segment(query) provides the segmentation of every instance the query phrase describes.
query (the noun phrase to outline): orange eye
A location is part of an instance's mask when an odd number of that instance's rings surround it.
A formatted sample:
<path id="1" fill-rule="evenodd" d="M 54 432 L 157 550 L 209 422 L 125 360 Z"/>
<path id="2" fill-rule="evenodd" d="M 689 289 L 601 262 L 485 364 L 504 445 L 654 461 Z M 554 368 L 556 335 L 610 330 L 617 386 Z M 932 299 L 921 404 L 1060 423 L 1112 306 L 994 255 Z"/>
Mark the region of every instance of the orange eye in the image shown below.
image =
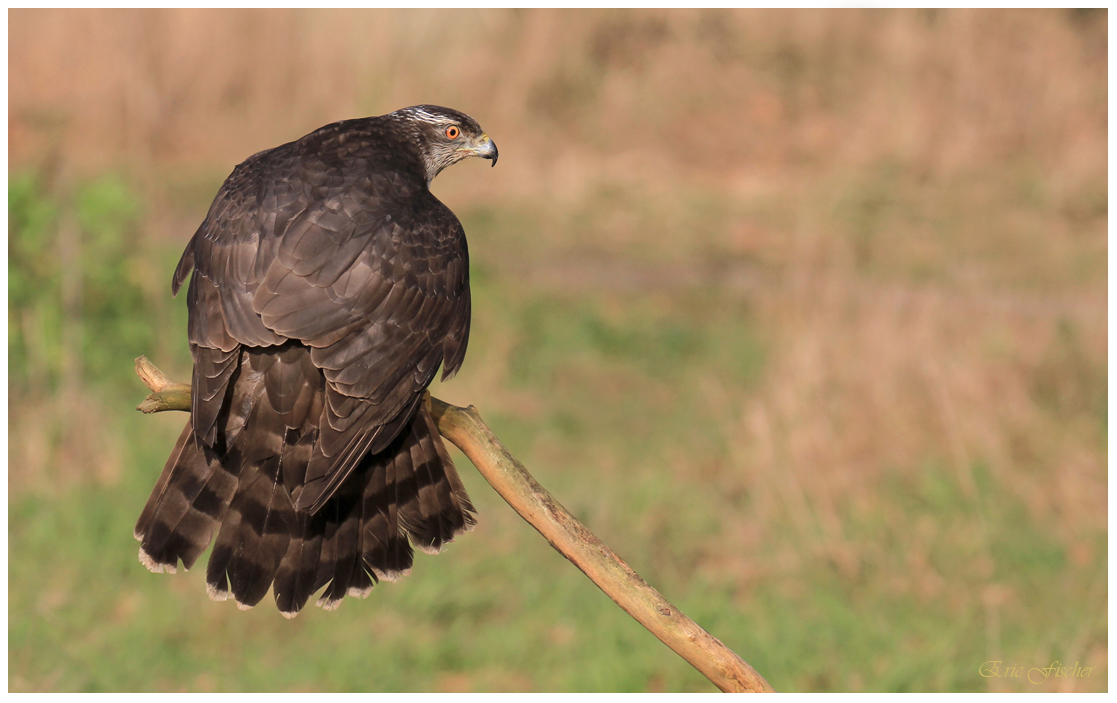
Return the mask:
<path id="1" fill-rule="evenodd" d="M 449 126 L 446 131 L 446 136 L 450 139 L 456 139 L 460 134 L 460 129 L 456 126 Z"/>

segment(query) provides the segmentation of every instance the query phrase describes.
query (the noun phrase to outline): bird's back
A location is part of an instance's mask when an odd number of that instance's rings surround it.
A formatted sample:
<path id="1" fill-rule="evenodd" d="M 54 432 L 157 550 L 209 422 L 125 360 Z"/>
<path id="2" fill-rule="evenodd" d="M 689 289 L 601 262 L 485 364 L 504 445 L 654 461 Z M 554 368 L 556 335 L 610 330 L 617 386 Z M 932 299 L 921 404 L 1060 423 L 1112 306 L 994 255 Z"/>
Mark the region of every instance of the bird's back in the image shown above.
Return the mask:
<path id="1" fill-rule="evenodd" d="M 279 610 L 293 617 L 313 591 L 330 584 L 319 603 L 334 608 L 346 593 L 366 595 L 377 578 L 396 578 L 411 568 L 411 545 L 432 552 L 473 524 L 472 507 L 421 398 L 440 364 L 446 377 L 460 368 L 468 338 L 470 314 L 467 249 L 461 223 L 428 189 L 428 179 L 445 165 L 430 162 L 454 147 L 450 135 L 470 129 L 476 152 L 497 154 L 489 139 L 460 113 L 425 111 L 334 123 L 292 142 L 253 155 L 233 170 L 185 251 L 171 283 L 176 292 L 193 268 L 188 294 L 190 344 L 194 360 L 192 415 L 136 528 L 143 562 L 154 571 L 173 570 L 180 558 L 188 568 L 219 529 L 206 577 L 212 598 L 234 596 L 241 606 L 255 605 L 273 582 Z"/>

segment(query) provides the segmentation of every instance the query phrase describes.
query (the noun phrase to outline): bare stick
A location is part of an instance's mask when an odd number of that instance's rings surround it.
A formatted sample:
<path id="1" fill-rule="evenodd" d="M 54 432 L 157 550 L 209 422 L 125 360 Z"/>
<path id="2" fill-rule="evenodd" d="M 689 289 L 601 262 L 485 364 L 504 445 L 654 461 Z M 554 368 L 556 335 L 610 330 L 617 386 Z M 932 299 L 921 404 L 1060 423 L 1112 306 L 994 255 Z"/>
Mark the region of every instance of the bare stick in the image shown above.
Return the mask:
<path id="1" fill-rule="evenodd" d="M 441 434 L 460 448 L 484 477 L 510 506 L 546 538 L 554 548 L 574 564 L 623 609 L 708 678 L 722 691 L 743 692 L 772 692 L 772 688 L 752 667 L 672 605 L 574 517 L 514 458 L 483 422 L 474 407 L 460 408 L 431 397 L 432 413 Z"/>
<path id="2" fill-rule="evenodd" d="M 514 510 L 544 536 L 552 546 L 581 570 L 607 595 L 658 638 L 702 673 L 723 692 L 771 692 L 775 690 L 751 666 L 672 605 L 574 517 L 528 473 L 486 426 L 473 406 L 460 409 L 428 395 L 432 414 L 442 435 L 461 449 L 483 476 Z M 136 359 L 136 371 L 153 393 L 137 408 L 146 413 L 190 409 L 190 387 L 170 380 L 145 357 Z"/>
<path id="3" fill-rule="evenodd" d="M 136 372 L 147 387 L 153 391 L 136 409 L 147 414 L 168 410 L 184 410 L 189 411 L 191 406 L 191 385 L 173 382 L 144 355 L 135 359 L 135 368 Z"/>

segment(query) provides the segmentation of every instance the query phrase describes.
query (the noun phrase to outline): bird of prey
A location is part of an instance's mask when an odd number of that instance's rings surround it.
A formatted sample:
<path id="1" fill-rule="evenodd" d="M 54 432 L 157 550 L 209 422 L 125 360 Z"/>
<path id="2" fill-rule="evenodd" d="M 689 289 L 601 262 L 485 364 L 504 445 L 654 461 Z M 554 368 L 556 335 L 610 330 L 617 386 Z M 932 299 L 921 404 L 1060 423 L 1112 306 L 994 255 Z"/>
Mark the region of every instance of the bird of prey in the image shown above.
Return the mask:
<path id="1" fill-rule="evenodd" d="M 471 312 L 466 239 L 460 221 L 428 188 L 444 168 L 472 156 L 497 161 L 497 146 L 472 117 L 451 109 L 423 104 L 381 116 L 329 124 L 297 140 L 250 156 L 228 176 L 172 276 L 175 295 L 193 268 L 188 291 L 189 339 L 193 362 L 191 415 L 135 527 L 140 560 L 150 571 L 175 573 L 179 560 L 189 570 L 217 532 L 206 575 L 209 597 L 252 608 L 272 589 L 280 613 L 294 618 L 314 593 L 326 586 L 316 604 L 334 610 L 346 595 L 365 597 L 379 579 L 394 580 L 410 572 L 414 547 L 431 554 L 475 524 L 474 510 L 422 398 L 441 364 L 445 381 L 459 370 L 466 351 Z"/>

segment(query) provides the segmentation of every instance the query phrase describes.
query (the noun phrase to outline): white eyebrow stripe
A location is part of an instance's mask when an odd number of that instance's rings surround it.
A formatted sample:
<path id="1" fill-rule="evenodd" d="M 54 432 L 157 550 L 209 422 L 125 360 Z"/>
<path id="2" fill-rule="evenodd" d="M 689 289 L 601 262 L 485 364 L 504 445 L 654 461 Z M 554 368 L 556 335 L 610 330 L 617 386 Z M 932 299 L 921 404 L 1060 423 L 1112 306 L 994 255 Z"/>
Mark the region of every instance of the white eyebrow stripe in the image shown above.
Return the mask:
<path id="1" fill-rule="evenodd" d="M 419 108 L 406 108 L 399 111 L 402 113 L 417 119 L 433 124 L 441 125 L 442 124 L 456 124 L 457 121 L 449 117 L 428 112 Z"/>

